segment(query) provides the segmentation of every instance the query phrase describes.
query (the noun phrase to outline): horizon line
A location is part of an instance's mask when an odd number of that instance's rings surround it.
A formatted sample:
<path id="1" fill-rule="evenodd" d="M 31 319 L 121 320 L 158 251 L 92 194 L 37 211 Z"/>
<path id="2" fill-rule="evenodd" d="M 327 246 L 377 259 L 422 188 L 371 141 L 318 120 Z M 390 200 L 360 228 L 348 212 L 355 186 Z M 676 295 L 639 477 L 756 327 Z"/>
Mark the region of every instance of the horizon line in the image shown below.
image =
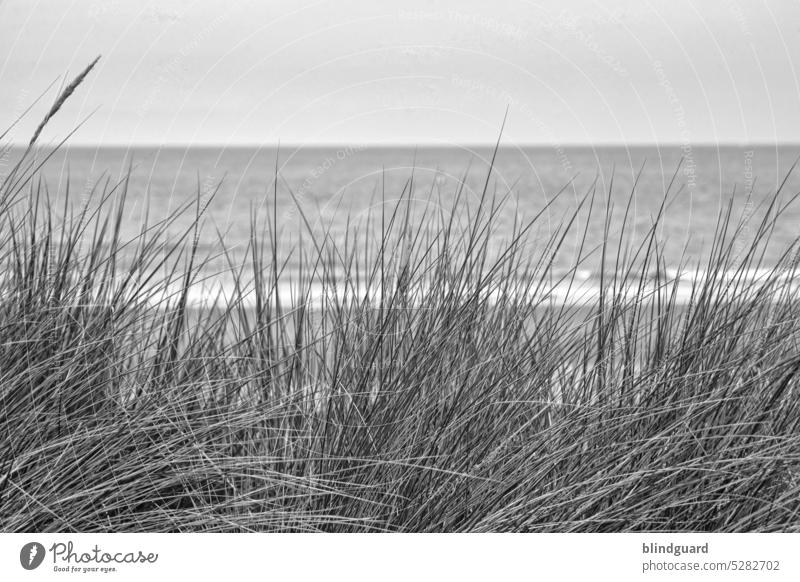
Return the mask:
<path id="1" fill-rule="evenodd" d="M 272 149 L 278 148 L 285 149 L 352 147 L 369 148 L 425 148 L 429 149 L 462 148 L 493 148 L 498 145 L 497 141 L 448 143 L 438 142 L 377 142 L 355 141 L 273 142 L 234 142 L 230 143 L 218 142 L 134 142 L 130 143 L 118 142 L 90 142 L 66 142 L 59 147 L 64 148 L 101 148 L 116 149 L 129 148 L 168 149 L 193 148 L 251 149 L 257 148 Z M 527 148 L 550 149 L 590 148 L 596 149 L 607 148 L 640 148 L 644 147 L 671 148 L 696 147 L 700 148 L 751 147 L 800 147 L 800 141 L 732 141 L 696 141 L 687 143 L 674 141 L 646 141 L 568 142 L 561 143 L 547 142 L 529 142 L 499 143 L 499 148 Z M 15 148 L 28 148 L 28 142 L 9 142 L 6 147 Z M 58 146 L 58 141 L 47 144 L 36 144 L 36 148 L 54 148 Z"/>

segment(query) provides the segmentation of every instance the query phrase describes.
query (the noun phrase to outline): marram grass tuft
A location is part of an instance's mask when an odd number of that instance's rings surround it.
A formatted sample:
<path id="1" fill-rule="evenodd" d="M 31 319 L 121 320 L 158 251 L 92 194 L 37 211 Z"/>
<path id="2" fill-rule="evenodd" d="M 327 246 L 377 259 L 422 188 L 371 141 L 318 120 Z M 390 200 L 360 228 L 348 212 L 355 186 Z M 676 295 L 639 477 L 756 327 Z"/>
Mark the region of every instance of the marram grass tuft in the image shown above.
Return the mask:
<path id="1" fill-rule="evenodd" d="M 789 245 L 778 264 L 764 265 L 763 252 L 792 197 L 779 191 L 766 203 L 761 224 L 748 226 L 749 245 L 741 246 L 742 221 L 723 211 L 704 260 L 686 257 L 677 272 L 668 270 L 658 235 L 662 212 L 638 238 L 609 235 L 601 248 L 584 248 L 566 275 L 552 267 L 568 241 L 583 240 L 577 215 L 629 228 L 593 188 L 546 240 L 532 238 L 540 218 L 518 223 L 496 245 L 500 197 L 487 186 L 477 202 L 457 192 L 451 207 L 411 216 L 408 188 L 391 210 L 371 218 L 382 236 L 372 243 L 354 227 L 340 238 L 308 228 L 301 245 L 282 247 L 274 211 L 254 217 L 247 257 L 239 262 L 226 252 L 233 291 L 214 303 L 192 304 L 190 291 L 209 271 L 197 244 L 204 206 L 198 197 L 128 241 L 120 233 L 129 181 L 100 188 L 90 203 L 57 205 L 38 177 L 30 151 L 0 185 L 0 530 L 8 532 L 181 531 L 387 532 L 800 531 L 800 326 L 796 279 L 798 244 Z M 598 293 L 582 296 L 576 270 L 588 259 L 600 261 L 604 277 Z M 194 212 L 193 226 L 174 238 L 176 218 Z M 290 253 L 301 267 L 290 279 L 281 265 Z"/>

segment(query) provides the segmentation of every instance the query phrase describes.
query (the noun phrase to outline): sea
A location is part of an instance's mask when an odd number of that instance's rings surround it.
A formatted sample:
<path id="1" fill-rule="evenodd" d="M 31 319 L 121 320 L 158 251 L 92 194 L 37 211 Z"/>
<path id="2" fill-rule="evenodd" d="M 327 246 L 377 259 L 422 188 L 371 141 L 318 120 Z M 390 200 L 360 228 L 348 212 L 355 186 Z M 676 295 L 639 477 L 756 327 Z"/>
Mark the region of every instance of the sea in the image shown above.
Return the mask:
<path id="1" fill-rule="evenodd" d="M 745 221 L 735 245 L 745 250 L 776 190 L 785 204 L 800 190 L 800 170 L 791 170 L 800 156 L 800 144 L 754 145 L 528 146 L 417 147 L 353 144 L 322 146 L 187 146 L 147 147 L 64 146 L 55 152 L 44 148 L 34 153 L 42 165 L 38 174 L 53 199 L 69 191 L 70 204 L 94 203 L 104 190 L 118 189 L 127 178 L 127 198 L 121 238 L 136 238 L 146 220 L 151 225 L 184 205 L 189 209 L 170 226 L 171 236 L 177 237 L 191 225 L 199 193 L 204 222 L 197 237 L 200 254 L 208 257 L 208 281 L 231 285 L 225 267 L 245 256 L 254 226 L 261 238 L 274 236 L 269 229 L 277 225 L 284 281 L 296 280 L 303 265 L 293 247 L 327 237 L 341 246 L 348 237 L 380 240 L 380 228 L 398 205 L 413 209 L 412 218 L 458 215 L 456 223 L 467 229 L 483 196 L 485 208 L 498 206 L 491 244 L 501 252 L 516 226 L 535 218 L 529 241 L 532 256 L 541 251 L 560 227 L 571 224 L 555 262 L 555 271 L 563 274 L 580 262 L 579 275 L 587 290 L 599 288 L 603 266 L 598 251 L 604 238 L 617 236 L 633 249 L 659 217 L 658 236 L 668 270 L 687 264 L 703 265 L 721 213 L 731 204 L 733 216 Z M 800 235 L 800 204 L 788 204 L 773 233 L 762 268 L 777 264 L 784 249 Z M 7 174 L 22 150 L 16 147 L 0 161 L 0 176 Z M 206 284 L 198 300 L 210 294 Z"/>

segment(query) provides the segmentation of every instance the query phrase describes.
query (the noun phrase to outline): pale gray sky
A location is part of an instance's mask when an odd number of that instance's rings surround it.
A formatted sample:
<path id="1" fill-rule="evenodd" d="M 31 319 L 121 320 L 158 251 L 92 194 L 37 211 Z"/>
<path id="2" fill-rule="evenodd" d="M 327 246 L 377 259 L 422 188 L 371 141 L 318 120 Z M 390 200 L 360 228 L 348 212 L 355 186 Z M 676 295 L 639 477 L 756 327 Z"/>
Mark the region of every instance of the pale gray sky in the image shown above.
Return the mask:
<path id="1" fill-rule="evenodd" d="M 54 79 L 66 72 L 72 77 L 97 54 L 104 55 L 97 68 L 43 136 L 50 139 L 63 134 L 93 110 L 98 110 L 78 133 L 72 143 L 261 143 L 356 142 L 440 144 L 490 142 L 495 139 L 507 104 L 510 108 L 506 139 L 518 143 L 761 142 L 800 140 L 800 8 L 795 0 L 543 0 L 538 2 L 497 0 L 383 1 L 291 1 L 0 0 L 0 127 L 4 128 Z M 44 104 L 13 135 L 23 142 L 46 109 Z"/>

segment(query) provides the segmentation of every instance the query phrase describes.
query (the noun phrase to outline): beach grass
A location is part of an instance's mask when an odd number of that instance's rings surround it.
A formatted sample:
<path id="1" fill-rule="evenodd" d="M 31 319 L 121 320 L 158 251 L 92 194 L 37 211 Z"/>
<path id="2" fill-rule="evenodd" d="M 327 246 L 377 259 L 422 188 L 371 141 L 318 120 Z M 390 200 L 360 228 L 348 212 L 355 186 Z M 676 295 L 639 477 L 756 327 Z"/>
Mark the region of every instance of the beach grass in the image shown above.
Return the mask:
<path id="1" fill-rule="evenodd" d="M 341 238 L 316 228 L 298 204 L 304 239 L 287 249 L 274 205 L 252 215 L 250 244 L 243 255 L 228 253 L 221 239 L 216 259 L 227 257 L 228 292 L 203 305 L 192 301 L 192 289 L 207 276 L 210 258 L 199 251 L 206 197 L 199 191 L 172 215 L 143 223 L 140 235 L 123 240 L 121 225 L 130 193 L 127 179 L 101 186 L 82 204 L 67 192 L 52 195 L 39 177 L 40 158 L 33 146 L 3 180 L 0 195 L 0 530 L 8 532 L 179 531 L 394 532 L 800 531 L 800 327 L 796 279 L 798 243 L 787 246 L 777 264 L 764 262 L 765 250 L 794 196 L 780 189 L 763 203 L 760 222 L 746 224 L 729 205 L 721 213 L 703 256 L 668 262 L 659 233 L 669 195 L 647 229 L 630 237 L 630 208 L 613 208 L 610 194 L 590 187 L 573 213 L 536 238 L 543 213 L 511 225 L 497 223 L 505 197 L 493 189 L 490 174 L 477 198 L 456 191 L 448 208 L 428 203 L 422 217 L 411 212 L 412 181 L 369 219 L 378 239 L 367 237 L 353 224 Z M 577 273 L 590 260 L 600 265 L 597 291 L 586 294 Z M 588 221 L 605 223 L 607 236 L 599 248 L 584 244 Z M 556 258 L 578 248 L 571 270 L 555 270 Z M 175 237 L 175 224 L 188 213 L 195 219 Z M 285 269 L 290 257 L 300 268 Z"/>

